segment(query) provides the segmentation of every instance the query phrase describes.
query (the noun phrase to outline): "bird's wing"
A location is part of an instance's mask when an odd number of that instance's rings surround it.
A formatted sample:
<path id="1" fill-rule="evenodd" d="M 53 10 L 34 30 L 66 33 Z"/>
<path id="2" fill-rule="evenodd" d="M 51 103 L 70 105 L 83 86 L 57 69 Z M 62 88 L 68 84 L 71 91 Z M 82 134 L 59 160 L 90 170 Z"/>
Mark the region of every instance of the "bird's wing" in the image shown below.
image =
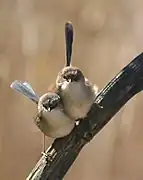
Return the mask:
<path id="1" fill-rule="evenodd" d="M 95 94 L 96 96 L 99 90 L 98 86 L 96 84 L 92 85 L 90 81 L 85 77 L 85 81 L 86 85 L 92 87 L 94 92 L 95 92 Z"/>

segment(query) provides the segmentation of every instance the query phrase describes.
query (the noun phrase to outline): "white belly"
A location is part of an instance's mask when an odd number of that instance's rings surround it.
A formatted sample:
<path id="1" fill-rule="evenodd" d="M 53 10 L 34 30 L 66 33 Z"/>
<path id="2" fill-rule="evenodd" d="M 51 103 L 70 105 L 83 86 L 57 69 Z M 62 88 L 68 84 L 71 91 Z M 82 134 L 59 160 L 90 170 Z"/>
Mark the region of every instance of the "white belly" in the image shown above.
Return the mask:
<path id="1" fill-rule="evenodd" d="M 87 114 L 90 109 L 91 106 L 95 98 L 95 95 L 92 90 L 88 87 L 87 87 L 83 84 L 78 83 L 74 82 L 76 83 L 67 84 L 67 86 L 66 87 L 62 87 L 64 88 L 61 94 L 62 100 L 63 100 L 64 108 L 67 114 L 73 119 L 84 118 Z"/>
<path id="2" fill-rule="evenodd" d="M 42 115 L 44 118 L 46 122 L 45 125 L 48 127 L 46 131 L 47 131 L 46 134 L 50 137 L 56 138 L 63 137 L 67 135 L 71 132 L 75 125 L 74 121 L 68 118 L 69 117 L 65 115 L 61 110 L 57 109 L 55 110 L 50 111 L 52 112 L 44 111 L 42 114 Z"/>

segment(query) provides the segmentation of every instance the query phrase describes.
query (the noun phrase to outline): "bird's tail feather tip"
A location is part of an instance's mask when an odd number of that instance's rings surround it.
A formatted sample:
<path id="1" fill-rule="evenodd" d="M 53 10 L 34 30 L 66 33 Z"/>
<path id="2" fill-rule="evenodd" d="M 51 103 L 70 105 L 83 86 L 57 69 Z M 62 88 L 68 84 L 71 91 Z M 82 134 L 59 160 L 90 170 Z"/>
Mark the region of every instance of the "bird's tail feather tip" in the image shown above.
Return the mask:
<path id="1" fill-rule="evenodd" d="M 10 86 L 12 89 L 22 93 L 24 95 L 36 103 L 38 103 L 39 98 L 29 83 L 20 81 L 18 80 L 14 80 L 16 81 L 12 82 Z"/>

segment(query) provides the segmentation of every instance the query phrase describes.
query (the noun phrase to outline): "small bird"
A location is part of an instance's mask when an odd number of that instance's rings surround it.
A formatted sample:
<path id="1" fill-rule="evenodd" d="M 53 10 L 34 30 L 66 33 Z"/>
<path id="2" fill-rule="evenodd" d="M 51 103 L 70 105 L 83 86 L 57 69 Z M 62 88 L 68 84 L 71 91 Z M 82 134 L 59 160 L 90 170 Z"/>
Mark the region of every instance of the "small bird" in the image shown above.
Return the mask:
<path id="1" fill-rule="evenodd" d="M 36 117 L 34 121 L 37 126 L 44 134 L 44 152 L 45 150 L 45 135 L 49 137 L 55 138 L 59 138 L 63 137 L 67 135 L 72 131 L 75 126 L 75 122 L 68 117 L 64 112 L 62 103 L 59 95 L 53 92 L 50 92 L 46 93 L 39 98 L 39 97 L 32 88 L 29 84 L 29 83 L 16 80 L 11 84 L 11 86 L 10 87 L 15 90 L 20 92 L 24 95 L 30 99 L 38 105 L 38 112 Z"/>
<path id="2" fill-rule="evenodd" d="M 70 118 L 74 120 L 81 119 L 85 118 L 93 103 L 98 92 L 98 88 L 95 84 L 94 87 L 84 75 L 83 73 L 79 68 L 71 66 L 72 45 L 73 41 L 73 27 L 71 22 L 67 22 L 65 25 L 65 30 L 66 50 L 66 64 L 65 66 L 59 73 L 56 80 L 56 86 L 57 92 L 61 98 L 63 103 L 64 109 L 66 113 Z"/>
<path id="3" fill-rule="evenodd" d="M 35 121 L 36 124 L 43 133 L 47 136 L 54 138 L 60 138 L 68 135 L 73 129 L 75 125 L 74 121 L 69 118 L 64 112 L 63 106 L 61 101 L 60 96 L 55 93 L 51 92 L 49 92 L 40 97 L 38 104 L 38 120 Z"/>

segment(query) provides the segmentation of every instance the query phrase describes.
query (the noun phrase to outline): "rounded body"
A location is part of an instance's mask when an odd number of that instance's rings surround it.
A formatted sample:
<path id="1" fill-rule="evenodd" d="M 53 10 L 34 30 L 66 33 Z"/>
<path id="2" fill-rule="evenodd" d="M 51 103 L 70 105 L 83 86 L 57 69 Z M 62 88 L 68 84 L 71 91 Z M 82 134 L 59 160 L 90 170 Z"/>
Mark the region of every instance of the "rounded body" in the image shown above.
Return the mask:
<path id="1" fill-rule="evenodd" d="M 57 91 L 62 100 L 63 106 L 66 113 L 70 118 L 74 120 L 78 119 L 85 118 L 91 107 L 91 106 L 93 103 L 97 94 L 98 90 L 97 86 L 92 86 L 92 84 L 88 81 L 87 77 L 86 79 L 81 71 L 81 70 L 75 67 L 69 66 L 71 67 L 65 67 L 59 74 L 57 78 L 56 85 L 58 90 Z"/>
<path id="2" fill-rule="evenodd" d="M 75 122 L 68 117 L 64 112 L 62 108 L 62 104 L 60 104 L 51 110 L 49 111 L 43 107 L 42 101 L 40 100 L 38 104 L 38 114 L 39 118 L 36 119 L 35 122 L 39 129 L 47 136 L 54 138 L 58 138 L 63 137 L 69 134 L 73 129 L 75 125 Z M 41 98 L 40 98 L 40 99 L 44 100 Z"/>
<path id="3" fill-rule="evenodd" d="M 64 109 L 65 111 L 69 116 L 71 118 L 75 120 L 77 119 L 86 117 L 86 116 L 90 109 L 92 104 L 93 104 L 96 95 L 94 89 L 93 90 L 92 86 L 87 86 L 86 84 L 79 82 L 73 82 L 66 85 L 63 85 L 59 94 L 60 95 L 64 105 Z"/>

